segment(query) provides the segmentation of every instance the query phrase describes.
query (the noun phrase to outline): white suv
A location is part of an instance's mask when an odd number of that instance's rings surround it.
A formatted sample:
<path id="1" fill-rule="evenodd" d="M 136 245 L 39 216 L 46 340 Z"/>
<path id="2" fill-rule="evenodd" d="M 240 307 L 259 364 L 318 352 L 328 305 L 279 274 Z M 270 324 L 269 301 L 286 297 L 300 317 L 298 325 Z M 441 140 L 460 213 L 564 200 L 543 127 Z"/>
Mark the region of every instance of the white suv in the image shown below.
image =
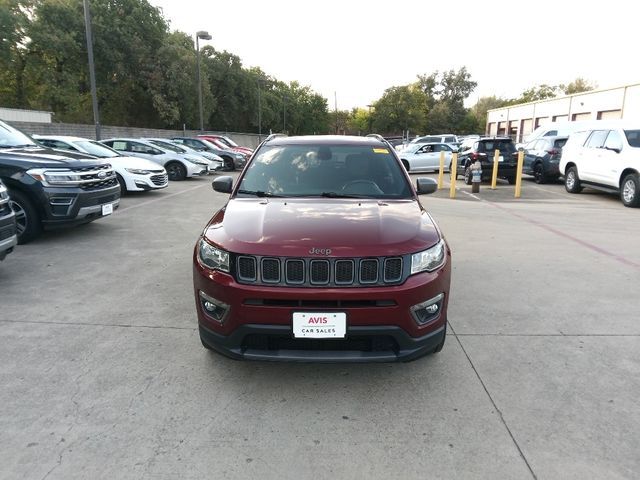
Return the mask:
<path id="1" fill-rule="evenodd" d="M 611 192 L 619 193 L 623 204 L 628 207 L 640 207 L 640 122 L 634 124 L 624 123 L 617 126 L 597 127 L 572 133 L 563 149 L 559 168 L 565 179 L 565 189 L 571 193 L 579 193 L 585 186 Z"/>

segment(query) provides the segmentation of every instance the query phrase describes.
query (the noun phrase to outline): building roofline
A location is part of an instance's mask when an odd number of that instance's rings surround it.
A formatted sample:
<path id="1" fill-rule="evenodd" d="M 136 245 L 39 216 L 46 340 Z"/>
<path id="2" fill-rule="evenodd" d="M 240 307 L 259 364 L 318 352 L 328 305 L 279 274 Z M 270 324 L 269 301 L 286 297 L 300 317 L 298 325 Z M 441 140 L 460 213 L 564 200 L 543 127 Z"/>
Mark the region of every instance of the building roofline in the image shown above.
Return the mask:
<path id="1" fill-rule="evenodd" d="M 572 94 L 553 97 L 545 99 L 522 103 L 515 104 L 491 109 L 487 110 L 487 113 L 494 111 L 504 110 L 511 108 L 543 103 L 546 102 L 553 101 L 585 95 L 590 94 L 622 89 L 627 89 L 625 88 L 640 86 L 640 83 L 631 84 L 615 87 L 611 87 L 580 92 Z"/>

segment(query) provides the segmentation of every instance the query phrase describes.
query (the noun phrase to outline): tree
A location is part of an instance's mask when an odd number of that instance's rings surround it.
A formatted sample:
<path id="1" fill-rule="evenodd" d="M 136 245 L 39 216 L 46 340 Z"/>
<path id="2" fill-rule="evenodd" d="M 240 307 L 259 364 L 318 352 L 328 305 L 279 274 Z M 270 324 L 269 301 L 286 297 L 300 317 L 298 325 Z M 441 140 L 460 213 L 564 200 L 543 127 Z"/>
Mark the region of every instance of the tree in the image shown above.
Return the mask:
<path id="1" fill-rule="evenodd" d="M 386 89 L 383 95 L 378 101 L 374 102 L 374 110 L 372 114 L 373 131 L 384 134 L 397 134 L 407 130 L 414 131 L 419 131 L 423 128 L 425 121 L 425 104 L 426 100 L 425 95 L 416 83 L 411 85 L 393 87 Z"/>
<path id="2" fill-rule="evenodd" d="M 25 44 L 27 40 L 26 30 L 29 25 L 33 4 L 32 0 L 0 0 L 0 104 L 10 107 L 19 108 L 29 108 L 27 89 L 24 72 L 29 52 Z"/>
<path id="3" fill-rule="evenodd" d="M 594 89 L 598 86 L 596 84 L 582 78 L 578 77 L 573 81 L 566 85 L 561 84 L 560 87 L 564 94 L 569 95 L 577 93 L 589 91 Z"/>
<path id="4" fill-rule="evenodd" d="M 475 130 L 468 130 L 460 133 L 476 133 L 484 131 L 487 121 L 487 111 L 492 109 L 499 108 L 511 104 L 510 100 L 505 99 L 493 96 L 479 98 L 475 105 L 470 108 L 469 113 L 475 120 Z M 467 127 L 471 126 L 472 124 L 470 120 L 468 120 Z"/>
<path id="5" fill-rule="evenodd" d="M 465 119 L 467 112 L 464 106 L 464 101 L 477 86 L 477 82 L 473 81 L 465 66 L 458 71 L 452 70 L 441 73 L 437 71 L 429 75 L 418 75 L 418 85 L 425 96 L 424 104 L 426 109 L 426 119 L 424 130 L 431 133 L 442 132 L 449 132 L 458 133 L 461 125 Z"/>

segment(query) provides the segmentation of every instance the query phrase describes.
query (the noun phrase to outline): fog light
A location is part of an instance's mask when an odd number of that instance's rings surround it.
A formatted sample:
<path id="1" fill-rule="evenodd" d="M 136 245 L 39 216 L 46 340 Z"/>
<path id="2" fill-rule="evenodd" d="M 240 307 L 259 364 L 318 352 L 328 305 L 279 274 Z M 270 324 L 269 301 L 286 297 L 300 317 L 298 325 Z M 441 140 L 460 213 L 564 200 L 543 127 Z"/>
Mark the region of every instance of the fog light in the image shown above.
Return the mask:
<path id="1" fill-rule="evenodd" d="M 228 313 L 229 309 L 229 305 L 221 301 L 209 296 L 203 292 L 199 290 L 199 295 L 202 307 L 205 314 L 220 324 L 224 323 L 224 321 Z"/>
<path id="2" fill-rule="evenodd" d="M 444 296 L 443 292 L 439 295 L 419 304 L 415 305 L 410 308 L 411 314 L 418 325 L 422 326 L 437 320 L 440 316 Z"/>

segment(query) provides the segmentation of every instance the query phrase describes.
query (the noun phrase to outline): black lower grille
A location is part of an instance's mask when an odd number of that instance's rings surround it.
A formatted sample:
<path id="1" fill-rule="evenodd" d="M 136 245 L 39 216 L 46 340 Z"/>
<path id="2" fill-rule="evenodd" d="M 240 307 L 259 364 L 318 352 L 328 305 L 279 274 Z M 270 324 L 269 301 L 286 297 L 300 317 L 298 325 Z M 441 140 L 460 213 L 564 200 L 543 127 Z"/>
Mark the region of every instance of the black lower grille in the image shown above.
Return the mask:
<path id="1" fill-rule="evenodd" d="M 385 335 L 365 336 L 349 335 L 343 339 L 298 339 L 283 335 L 253 334 L 245 336 L 242 345 L 242 349 L 269 350 L 303 350 L 326 351 L 350 351 L 373 352 L 381 352 L 390 351 L 397 352 L 399 348 L 397 343 L 393 337 Z"/>
<path id="2" fill-rule="evenodd" d="M 11 237 L 16 234 L 16 230 L 15 225 L 12 224 L 7 227 L 0 229 L 0 241 Z"/>
<path id="3" fill-rule="evenodd" d="M 157 175 L 152 175 L 150 178 L 153 184 L 157 186 L 161 186 L 167 184 L 168 182 L 168 175 L 166 174 L 161 174 Z"/>

